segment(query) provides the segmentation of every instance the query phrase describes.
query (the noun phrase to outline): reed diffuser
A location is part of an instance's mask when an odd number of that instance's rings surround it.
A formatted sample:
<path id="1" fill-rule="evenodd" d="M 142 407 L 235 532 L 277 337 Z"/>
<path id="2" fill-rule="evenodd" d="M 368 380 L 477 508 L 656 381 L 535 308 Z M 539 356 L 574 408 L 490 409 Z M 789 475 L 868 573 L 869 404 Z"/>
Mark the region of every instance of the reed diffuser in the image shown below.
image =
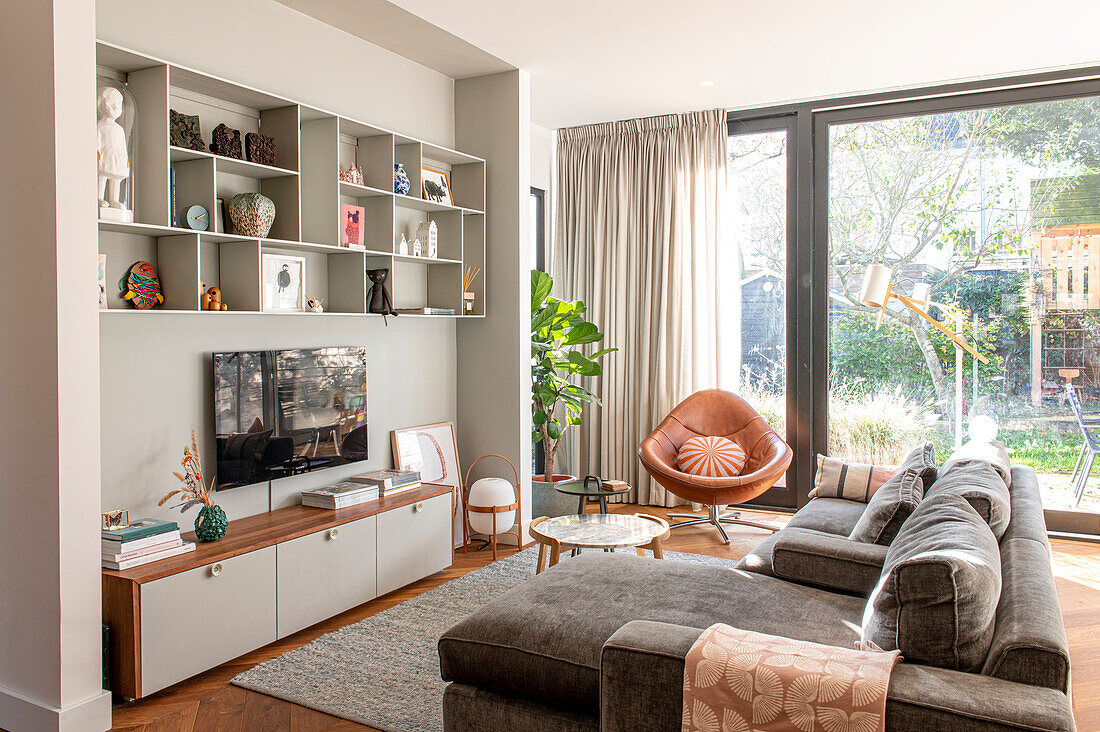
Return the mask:
<path id="1" fill-rule="evenodd" d="M 473 314 L 475 298 L 475 294 L 470 289 L 475 279 L 481 271 L 479 267 L 468 266 L 464 269 L 463 280 L 463 302 L 464 314 L 469 315 Z"/>

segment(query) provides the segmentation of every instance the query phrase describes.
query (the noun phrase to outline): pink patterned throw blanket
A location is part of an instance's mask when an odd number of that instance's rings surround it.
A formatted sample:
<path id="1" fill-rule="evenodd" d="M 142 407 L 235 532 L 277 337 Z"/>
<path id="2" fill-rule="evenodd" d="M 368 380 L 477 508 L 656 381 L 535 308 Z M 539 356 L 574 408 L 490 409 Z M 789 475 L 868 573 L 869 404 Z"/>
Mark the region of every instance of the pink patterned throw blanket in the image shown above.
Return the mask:
<path id="1" fill-rule="evenodd" d="M 851 650 L 742 630 L 719 623 L 708 628 L 693 645 L 685 661 L 682 732 L 882 732 L 885 728 L 885 706 L 890 674 L 901 653 L 897 652 Z"/>

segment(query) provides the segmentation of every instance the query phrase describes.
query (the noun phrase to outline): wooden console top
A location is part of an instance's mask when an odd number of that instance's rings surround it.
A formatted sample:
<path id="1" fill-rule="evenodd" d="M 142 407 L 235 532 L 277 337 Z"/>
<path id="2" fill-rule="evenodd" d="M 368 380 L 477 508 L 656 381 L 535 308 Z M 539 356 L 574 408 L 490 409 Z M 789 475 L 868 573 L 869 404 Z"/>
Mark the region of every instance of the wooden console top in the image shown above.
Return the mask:
<path id="1" fill-rule="evenodd" d="M 122 571 L 102 569 L 103 576 L 123 579 L 138 584 L 155 580 L 324 530 L 452 492 L 451 486 L 436 484 L 423 484 L 422 486 L 346 508 L 334 510 L 296 505 L 231 521 L 225 537 L 217 541 L 205 543 L 197 542 L 194 532 L 184 533 L 183 540 L 197 543 L 194 551 Z"/>

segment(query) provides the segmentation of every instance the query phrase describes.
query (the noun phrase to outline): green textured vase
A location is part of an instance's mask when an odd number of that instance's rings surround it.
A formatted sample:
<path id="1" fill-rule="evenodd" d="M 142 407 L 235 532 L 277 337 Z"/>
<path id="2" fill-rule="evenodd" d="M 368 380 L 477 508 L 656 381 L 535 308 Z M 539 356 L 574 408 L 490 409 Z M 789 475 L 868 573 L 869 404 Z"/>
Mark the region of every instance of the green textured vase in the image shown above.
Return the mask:
<path id="1" fill-rule="evenodd" d="M 219 540 L 225 536 L 228 526 L 228 521 L 224 510 L 216 505 L 202 507 L 194 523 L 197 539 L 202 542 L 209 542 Z"/>

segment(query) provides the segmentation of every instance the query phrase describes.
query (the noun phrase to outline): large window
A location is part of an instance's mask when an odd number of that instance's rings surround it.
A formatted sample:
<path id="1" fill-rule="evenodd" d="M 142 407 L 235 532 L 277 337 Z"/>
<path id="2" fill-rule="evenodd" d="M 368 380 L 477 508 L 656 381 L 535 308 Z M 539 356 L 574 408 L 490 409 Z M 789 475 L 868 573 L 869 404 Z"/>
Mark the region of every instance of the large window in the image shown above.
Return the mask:
<path id="1" fill-rule="evenodd" d="M 1075 467 L 1090 460 L 1084 428 L 1100 436 L 1100 427 L 1081 426 L 1073 411 L 1071 393 L 1100 421 L 1100 74 L 1066 72 L 803 103 L 730 113 L 728 176 L 732 201 L 730 242 L 722 268 L 735 296 L 723 314 L 739 333 L 718 337 L 725 354 L 721 385 L 738 390 L 784 432 L 796 455 L 788 476 L 788 499 L 764 500 L 775 505 L 799 505 L 807 499 L 818 452 L 878 463 L 895 463 L 917 441 L 932 439 L 942 459 L 973 430 L 988 435 L 994 426 L 1015 463 L 1033 466 L 1040 477 L 1049 527 L 1100 533 L 1100 477 L 1074 482 Z M 978 350 L 981 360 L 960 349 L 928 319 L 893 298 L 882 312 L 861 302 L 860 287 L 868 266 L 885 266 L 893 293 L 928 303 L 927 314 Z"/>
<path id="2" fill-rule="evenodd" d="M 1073 508 L 1078 504 L 1070 479 L 1084 437 L 1070 409 L 1066 389 L 1071 382 L 1086 403 L 1100 404 L 1100 281 L 1100 236 L 1100 175 L 1100 99 L 1085 98 L 832 124 L 828 129 L 828 447 L 830 454 L 879 463 L 897 462 L 916 441 L 932 438 L 942 459 L 964 440 L 971 424 L 988 433 L 994 423 L 1014 462 L 1029 464 L 1039 473 L 1047 508 Z M 876 329 L 879 312 L 859 302 L 861 280 L 869 265 L 886 265 L 892 274 L 891 287 L 901 295 L 931 293 L 931 315 L 970 342 L 989 361 L 983 362 L 958 347 L 924 318 L 895 298 Z M 1080 506 L 1100 508 L 1100 488 L 1088 485 Z"/>

